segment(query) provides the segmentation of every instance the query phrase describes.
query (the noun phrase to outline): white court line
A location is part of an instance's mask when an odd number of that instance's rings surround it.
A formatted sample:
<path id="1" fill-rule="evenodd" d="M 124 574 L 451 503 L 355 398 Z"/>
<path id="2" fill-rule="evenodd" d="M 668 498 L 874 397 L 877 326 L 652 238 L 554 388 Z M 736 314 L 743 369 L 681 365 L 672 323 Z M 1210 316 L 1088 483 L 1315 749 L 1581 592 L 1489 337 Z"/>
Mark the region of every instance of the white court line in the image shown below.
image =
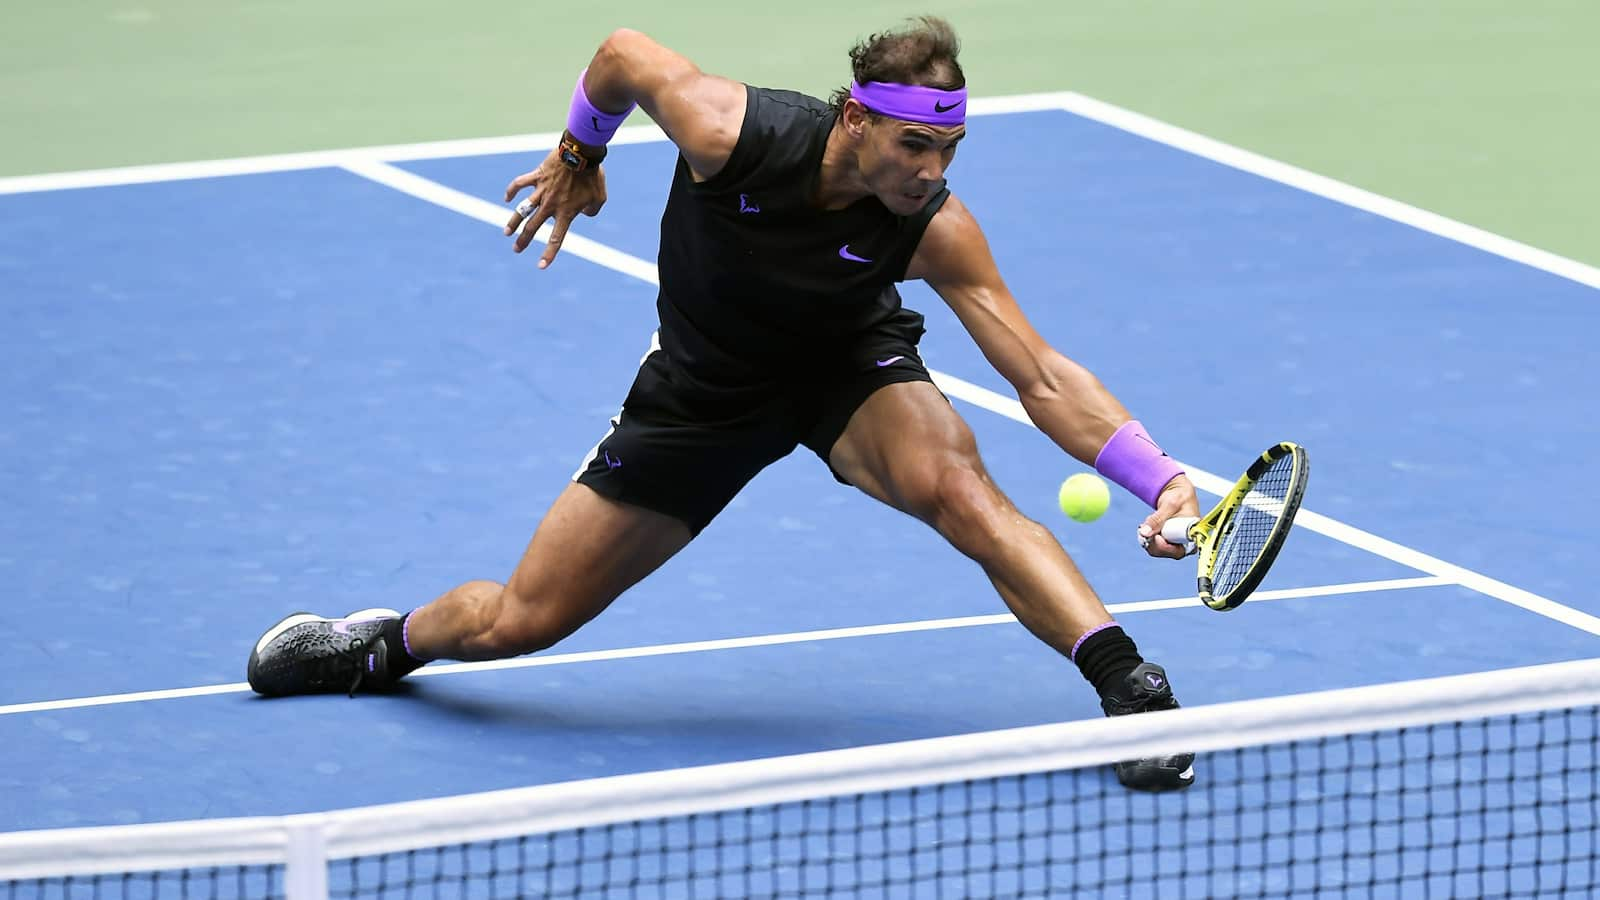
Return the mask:
<path id="1" fill-rule="evenodd" d="M 0 178 L 0 195 L 105 187 L 245 175 L 253 175 L 337 167 L 353 161 L 369 160 L 408 161 L 442 158 L 546 151 L 554 146 L 561 133 L 536 134 L 268 155 L 41 174 Z M 665 134 L 655 125 L 620 128 L 612 144 L 652 143 L 666 140 Z"/>
<path id="2" fill-rule="evenodd" d="M 89 188 L 335 167 L 368 161 L 391 162 L 483 155 L 548 151 L 558 141 L 560 131 L 534 134 L 318 151 L 41 174 L 0 178 L 0 195 Z M 974 115 L 986 115 L 1059 110 L 1065 96 L 1055 92 L 971 99 L 968 110 Z M 621 128 L 610 144 L 665 142 L 666 137 L 659 127 L 652 124 Z"/>
<path id="3" fill-rule="evenodd" d="M 1484 594 L 1600 637 L 1600 618 L 1395 543 L 1302 508 L 1296 519 L 1296 525 L 1418 570 L 1458 583 Z M 382 162 L 365 162 L 346 165 L 348 170 L 411 195 L 502 228 L 509 214 L 504 207 L 453 189 Z M 1035 428 L 1020 402 L 945 373 L 929 369 L 938 387 L 946 394 Z M 562 250 L 653 284 L 659 284 L 655 265 L 569 232 Z M 1235 482 L 1186 464 L 1185 468 L 1197 488 L 1221 497 Z M 549 235 L 548 225 L 538 233 L 541 241 Z"/>
<path id="4" fill-rule="evenodd" d="M 906 622 L 615 649 L 532 656 L 482 662 L 438 664 L 414 672 L 410 678 L 619 660 L 854 638 L 1017 623 L 1013 614 L 998 614 Z M 234 693 L 249 692 L 248 683 L 225 684 L 0 705 L 0 716 Z M 1454 583 L 1437 577 L 1419 577 L 1289 589 L 1257 591 L 1250 597 L 1249 603 L 1278 600 L 1444 586 Z M 1158 600 L 1136 601 L 1107 605 L 1108 612 L 1118 614 L 1197 607 L 1202 605 L 1195 596 Z"/>
<path id="5" fill-rule="evenodd" d="M 507 207 L 445 186 L 376 159 L 344 162 L 344 169 L 412 196 L 503 229 L 512 213 Z M 569 231 L 561 250 L 562 255 L 570 254 L 654 285 L 659 284 L 656 264 L 614 249 Z M 552 229 L 548 222 L 536 235 L 539 242 L 547 241 Z M 531 266 L 541 251 L 531 246 L 525 252 Z M 506 237 L 506 245 L 510 247 L 511 239 Z"/>

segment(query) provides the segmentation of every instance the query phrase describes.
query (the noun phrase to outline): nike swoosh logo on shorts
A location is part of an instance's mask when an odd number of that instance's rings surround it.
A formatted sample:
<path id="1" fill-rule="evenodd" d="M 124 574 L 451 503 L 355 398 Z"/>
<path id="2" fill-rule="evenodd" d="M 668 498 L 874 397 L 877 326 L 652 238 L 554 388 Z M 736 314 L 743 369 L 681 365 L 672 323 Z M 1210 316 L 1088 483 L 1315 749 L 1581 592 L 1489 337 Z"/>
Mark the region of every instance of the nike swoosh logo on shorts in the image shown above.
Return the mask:
<path id="1" fill-rule="evenodd" d="M 865 263 L 870 263 L 872 260 L 858 256 L 850 252 L 848 248 L 848 244 L 841 246 L 839 252 L 839 256 L 847 260 Z"/>
<path id="2" fill-rule="evenodd" d="M 875 361 L 875 365 L 879 367 L 885 367 L 905 358 L 903 355 L 898 355 L 882 360 Z"/>

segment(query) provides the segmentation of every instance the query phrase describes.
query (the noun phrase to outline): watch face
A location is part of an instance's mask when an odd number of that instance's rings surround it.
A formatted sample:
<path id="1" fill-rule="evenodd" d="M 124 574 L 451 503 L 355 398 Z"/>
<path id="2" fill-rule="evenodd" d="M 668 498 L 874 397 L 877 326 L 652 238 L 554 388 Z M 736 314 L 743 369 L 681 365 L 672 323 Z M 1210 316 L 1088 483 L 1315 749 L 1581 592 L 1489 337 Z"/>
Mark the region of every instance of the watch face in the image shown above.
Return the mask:
<path id="1" fill-rule="evenodd" d="M 562 146 L 559 151 L 561 162 L 569 168 L 580 171 L 585 168 L 586 162 L 582 156 L 566 146 Z"/>

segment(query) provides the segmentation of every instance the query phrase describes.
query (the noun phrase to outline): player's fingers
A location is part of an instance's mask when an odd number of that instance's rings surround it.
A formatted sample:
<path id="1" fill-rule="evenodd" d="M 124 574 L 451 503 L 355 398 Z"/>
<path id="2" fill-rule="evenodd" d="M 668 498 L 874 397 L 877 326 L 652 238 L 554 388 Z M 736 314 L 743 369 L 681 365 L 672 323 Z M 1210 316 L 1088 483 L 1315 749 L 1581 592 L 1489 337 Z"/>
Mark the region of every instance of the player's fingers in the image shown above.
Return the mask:
<path id="1" fill-rule="evenodd" d="M 1138 538 L 1140 545 L 1152 557 L 1180 559 L 1188 553 L 1188 547 L 1181 544 L 1173 544 L 1162 537 L 1159 529 L 1153 525 L 1152 518 L 1140 524 L 1138 528 Z"/>
<path id="2" fill-rule="evenodd" d="M 504 201 L 509 203 L 522 189 L 535 185 L 541 176 L 537 169 L 519 176 L 512 180 L 506 189 Z"/>
<path id="3" fill-rule="evenodd" d="M 511 217 L 507 222 L 504 229 L 504 235 L 509 236 L 515 231 L 520 223 L 531 215 L 539 207 L 541 198 L 537 189 L 516 206 Z"/>
<path id="4" fill-rule="evenodd" d="M 1146 547 L 1147 552 L 1156 557 L 1180 559 L 1187 555 L 1187 547 L 1170 543 L 1157 534 Z"/>
<path id="5" fill-rule="evenodd" d="M 535 210 L 529 217 L 525 218 L 514 244 L 514 252 L 520 253 L 528 247 L 534 240 L 540 227 L 550 218 L 549 214 L 541 210 Z"/>
<path id="6" fill-rule="evenodd" d="M 1154 513 L 1141 522 L 1137 530 L 1140 546 L 1148 548 L 1152 539 L 1160 534 L 1160 523 Z"/>
<path id="7" fill-rule="evenodd" d="M 1180 559 L 1185 555 L 1183 548 L 1170 544 L 1158 535 L 1152 538 L 1140 537 L 1140 544 L 1147 554 L 1153 557 Z"/>
<path id="8" fill-rule="evenodd" d="M 573 218 L 570 214 L 556 218 L 550 237 L 547 242 L 546 249 L 539 262 L 539 269 L 547 268 L 559 252 Z"/>

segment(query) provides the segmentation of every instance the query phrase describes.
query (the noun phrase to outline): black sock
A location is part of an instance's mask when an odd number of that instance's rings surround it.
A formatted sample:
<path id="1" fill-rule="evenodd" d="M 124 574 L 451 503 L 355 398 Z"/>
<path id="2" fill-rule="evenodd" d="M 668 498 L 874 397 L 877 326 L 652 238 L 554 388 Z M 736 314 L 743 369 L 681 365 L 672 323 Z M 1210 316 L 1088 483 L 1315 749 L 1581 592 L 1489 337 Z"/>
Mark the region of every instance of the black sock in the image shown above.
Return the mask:
<path id="1" fill-rule="evenodd" d="M 1080 640 L 1072 658 L 1100 696 L 1105 697 L 1112 688 L 1120 685 L 1125 677 L 1144 661 L 1135 644 L 1117 624 L 1110 623 L 1090 632 Z"/>
<path id="2" fill-rule="evenodd" d="M 406 622 L 411 613 L 390 619 L 383 624 L 380 634 L 384 639 L 387 649 L 387 666 L 391 678 L 400 678 L 426 664 L 427 660 L 419 659 L 411 654 L 406 637 Z"/>

